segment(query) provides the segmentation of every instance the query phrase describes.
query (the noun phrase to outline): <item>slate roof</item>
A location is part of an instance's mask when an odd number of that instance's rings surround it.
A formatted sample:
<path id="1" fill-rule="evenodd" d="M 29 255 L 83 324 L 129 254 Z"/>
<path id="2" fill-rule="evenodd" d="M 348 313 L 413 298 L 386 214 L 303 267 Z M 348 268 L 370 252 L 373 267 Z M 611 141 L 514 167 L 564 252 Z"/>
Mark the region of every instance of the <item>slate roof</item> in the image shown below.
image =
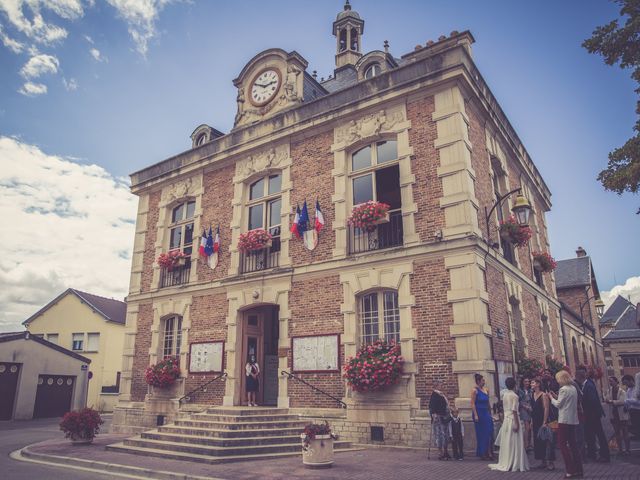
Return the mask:
<path id="1" fill-rule="evenodd" d="M 99 296 L 84 292 L 71 288 L 69 288 L 22 323 L 26 325 L 50 308 L 67 295 L 71 293 L 76 296 L 108 321 L 124 325 L 126 321 L 126 303 L 121 301 Z"/>
<path id="2" fill-rule="evenodd" d="M 612 311 L 613 313 L 620 312 L 615 319 L 607 322 L 609 324 L 613 324 L 614 328 L 602 338 L 605 340 L 615 340 L 640 339 L 640 326 L 638 323 L 638 316 L 637 307 L 623 297 L 618 296 L 614 302 L 603 316 L 603 318 Z M 624 309 L 620 310 L 623 305 Z"/>
<path id="3" fill-rule="evenodd" d="M 587 286 L 591 284 L 591 261 L 589 256 L 575 258 L 557 261 L 557 267 L 555 271 L 556 288 L 566 288 L 582 286 Z"/>
<path id="4" fill-rule="evenodd" d="M 0 334 L 0 343 L 8 342 L 18 340 L 29 340 L 34 341 L 59 352 L 77 359 L 87 364 L 91 363 L 91 360 L 70 350 L 31 334 L 27 330 L 22 332 L 9 332 Z"/>
<path id="5" fill-rule="evenodd" d="M 600 324 L 603 325 L 615 322 L 625 311 L 629 306 L 633 306 L 633 304 L 623 297 L 618 295 L 614 301 L 607 309 L 600 320 Z"/>

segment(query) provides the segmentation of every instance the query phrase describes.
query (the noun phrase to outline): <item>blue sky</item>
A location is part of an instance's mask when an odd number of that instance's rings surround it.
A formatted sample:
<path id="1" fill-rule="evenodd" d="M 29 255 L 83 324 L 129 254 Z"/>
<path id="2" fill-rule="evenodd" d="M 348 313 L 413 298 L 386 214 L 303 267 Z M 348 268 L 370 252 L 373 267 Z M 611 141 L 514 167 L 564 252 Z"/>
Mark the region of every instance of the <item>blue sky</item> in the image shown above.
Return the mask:
<path id="1" fill-rule="evenodd" d="M 34 200 L 40 207 L 29 216 L 5 203 L 0 209 L 16 219 L 25 238 L 50 218 L 69 218 L 82 209 L 72 205 L 83 200 L 82 184 L 86 174 L 94 178 L 97 167 L 102 184 L 84 197 L 100 203 L 102 195 L 119 197 L 124 211 L 111 215 L 109 236 L 118 239 L 115 249 L 105 243 L 105 261 L 112 255 L 119 270 L 98 281 L 79 272 L 72 278 L 62 264 L 51 263 L 47 272 L 33 265 L 21 242 L 13 239 L 19 261 L 0 263 L 0 286 L 12 293 L 8 301 L 16 305 L 6 323 L 12 323 L 65 286 L 90 289 L 99 294 L 124 296 L 128 285 L 128 259 L 125 245 L 132 245 L 135 202 L 128 201 L 121 177 L 189 148 L 192 129 L 204 122 L 227 133 L 232 126 L 236 102 L 232 80 L 255 54 L 272 46 L 300 52 L 321 78 L 333 73 L 335 41 L 330 26 L 343 4 L 341 0 L 253 1 L 31 0 L 31 7 L 21 0 L 0 0 L 0 134 L 5 140 L 0 159 L 4 172 L 0 185 L 23 200 L 31 198 L 15 186 L 30 184 L 60 191 Z M 558 259 L 572 257 L 579 244 L 591 254 L 602 291 L 632 280 L 624 292 L 640 295 L 640 256 L 636 241 L 640 237 L 639 196 L 606 193 L 594 178 L 606 164 L 607 153 L 631 136 L 636 98 L 628 72 L 607 66 L 580 46 L 596 26 L 617 17 L 616 4 L 600 0 L 520 2 L 504 1 L 410 1 L 354 0 L 353 7 L 366 20 L 362 50 L 381 49 L 384 40 L 389 40 L 392 53 L 397 57 L 442 34 L 470 29 L 478 42 L 473 47 L 475 61 L 551 189 L 553 205 L 549 218 L 552 254 Z M 75 187 L 45 182 L 52 160 Z M 34 161 L 39 167 L 11 174 L 12 165 Z M 27 288 L 36 278 L 44 284 L 37 295 Z M 42 232 L 44 244 L 63 233 Z M 61 237 L 59 246 L 74 255 L 68 241 Z M 5 246 L 12 243 L 5 228 L 0 238 Z M 32 20 L 40 14 L 44 27 L 35 28 Z M 68 197 L 68 188 L 74 189 L 78 196 Z M 103 232 L 96 242 L 108 242 Z M 86 223 L 86 233 L 96 226 Z M 52 253 L 45 245 L 41 254 Z"/>

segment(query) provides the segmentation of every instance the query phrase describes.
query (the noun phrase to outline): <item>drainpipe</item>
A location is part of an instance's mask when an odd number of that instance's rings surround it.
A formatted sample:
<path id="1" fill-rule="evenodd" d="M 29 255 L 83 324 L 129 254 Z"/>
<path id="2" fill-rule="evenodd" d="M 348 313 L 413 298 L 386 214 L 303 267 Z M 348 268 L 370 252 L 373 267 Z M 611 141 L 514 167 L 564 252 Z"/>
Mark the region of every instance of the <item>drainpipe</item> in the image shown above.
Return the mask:
<path id="1" fill-rule="evenodd" d="M 567 365 L 569 364 L 569 357 L 567 351 L 566 337 L 565 332 L 565 328 L 563 316 L 563 310 L 562 305 L 559 310 L 560 318 L 560 323 L 562 338 L 562 342 L 564 353 L 565 360 Z"/>

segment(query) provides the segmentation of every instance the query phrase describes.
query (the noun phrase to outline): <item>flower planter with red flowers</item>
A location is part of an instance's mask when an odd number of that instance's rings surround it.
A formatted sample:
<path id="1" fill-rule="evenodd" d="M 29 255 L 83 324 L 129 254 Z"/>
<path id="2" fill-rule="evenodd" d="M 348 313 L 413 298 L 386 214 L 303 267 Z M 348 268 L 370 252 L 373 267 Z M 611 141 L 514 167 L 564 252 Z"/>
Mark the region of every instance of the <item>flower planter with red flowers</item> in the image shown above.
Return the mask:
<path id="1" fill-rule="evenodd" d="M 533 267 L 537 270 L 543 272 L 549 272 L 553 271 L 557 267 L 557 263 L 553 257 L 549 254 L 545 252 L 532 252 L 533 260 Z"/>
<path id="2" fill-rule="evenodd" d="M 332 434 L 331 429 L 327 421 L 322 424 L 316 424 L 314 423 L 306 425 L 301 435 L 303 464 L 309 468 L 327 468 L 332 466 L 333 462 L 333 441 L 337 439 L 336 435 Z"/>
<path id="3" fill-rule="evenodd" d="M 372 344 L 361 347 L 355 356 L 348 359 L 344 367 L 344 377 L 351 388 L 357 392 L 371 392 L 384 390 L 400 381 L 402 375 L 404 360 L 400 353 L 400 345 L 379 340 Z"/>
<path id="4" fill-rule="evenodd" d="M 98 412 L 90 408 L 86 408 L 81 410 L 68 412 L 65 414 L 60 424 L 60 428 L 65 434 L 65 438 L 69 438 L 73 444 L 91 444 L 95 436 L 99 433 L 100 427 L 104 422 Z"/>
<path id="5" fill-rule="evenodd" d="M 185 254 L 179 250 L 173 250 L 166 253 L 163 253 L 158 256 L 157 261 L 158 265 L 171 271 L 176 267 L 185 265 L 189 255 Z"/>
<path id="6" fill-rule="evenodd" d="M 170 356 L 154 365 L 150 365 L 145 372 L 145 382 L 152 387 L 162 388 L 168 388 L 173 385 L 180 376 L 181 372 L 179 366 L 179 358 L 176 356 Z"/>
<path id="7" fill-rule="evenodd" d="M 532 232 L 530 226 L 522 226 L 518 224 L 516 218 L 512 215 L 507 218 L 507 219 L 500 222 L 499 231 L 502 239 L 509 242 L 518 247 L 523 247 L 527 245 L 529 240 L 532 236 Z"/>
<path id="8" fill-rule="evenodd" d="M 247 231 L 240 234 L 238 245 L 238 250 L 242 252 L 248 252 L 261 250 L 272 245 L 272 235 L 264 229 L 259 228 Z"/>
<path id="9" fill-rule="evenodd" d="M 601 367 L 588 364 L 580 364 L 576 369 L 583 369 L 587 371 L 587 376 L 589 379 L 598 380 L 603 377 L 603 371 Z"/>
<path id="10" fill-rule="evenodd" d="M 348 224 L 355 227 L 368 232 L 371 232 L 375 230 L 378 224 L 388 222 L 390 217 L 389 212 L 390 206 L 384 203 L 375 201 L 367 201 L 367 202 L 354 206 L 354 207 L 348 219 Z"/>

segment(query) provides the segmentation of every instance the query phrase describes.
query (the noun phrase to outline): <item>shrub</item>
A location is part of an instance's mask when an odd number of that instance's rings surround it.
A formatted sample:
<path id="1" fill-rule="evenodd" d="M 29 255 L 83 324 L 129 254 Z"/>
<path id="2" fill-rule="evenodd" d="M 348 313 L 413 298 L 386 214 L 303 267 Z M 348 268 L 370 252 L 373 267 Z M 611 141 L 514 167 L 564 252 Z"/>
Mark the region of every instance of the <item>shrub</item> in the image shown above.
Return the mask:
<path id="1" fill-rule="evenodd" d="M 104 422 L 98 412 L 90 408 L 85 408 L 81 410 L 68 412 L 64 415 L 62 420 L 59 425 L 61 431 L 65 432 L 65 437 L 74 440 L 87 439 L 85 440 L 93 439 L 99 432 L 100 427 Z"/>
<path id="2" fill-rule="evenodd" d="M 539 376 L 541 376 L 544 370 L 544 365 L 539 361 L 535 359 L 523 358 L 517 361 L 517 365 L 518 373 L 523 376 L 529 378 L 533 378 Z"/>
<path id="3" fill-rule="evenodd" d="M 307 450 L 309 446 L 311 440 L 315 439 L 319 435 L 330 435 L 333 440 L 337 439 L 337 436 L 332 433 L 329 423 L 326 421 L 323 423 L 315 423 L 307 424 L 302 432 L 301 437 L 303 444 L 303 450 Z"/>

